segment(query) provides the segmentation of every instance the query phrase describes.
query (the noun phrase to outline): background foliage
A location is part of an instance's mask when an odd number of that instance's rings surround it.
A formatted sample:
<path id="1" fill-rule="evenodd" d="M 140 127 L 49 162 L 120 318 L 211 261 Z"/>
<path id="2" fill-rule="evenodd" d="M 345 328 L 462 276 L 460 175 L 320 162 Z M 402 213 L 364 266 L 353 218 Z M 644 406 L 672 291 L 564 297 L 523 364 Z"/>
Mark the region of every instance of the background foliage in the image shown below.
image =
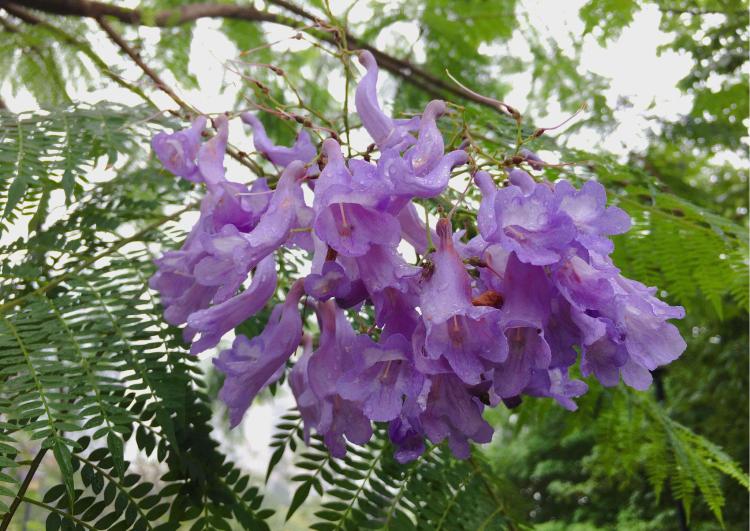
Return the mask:
<path id="1" fill-rule="evenodd" d="M 165 99 L 147 70 L 118 68 L 99 56 L 103 29 L 92 18 L 60 13 L 59 2 L 0 2 L 0 82 L 5 91 L 32 94 L 40 110 L 0 110 L 0 257 L 0 528 L 20 529 L 28 523 L 45 522 L 48 529 L 214 529 L 278 527 L 286 519 L 302 528 L 485 529 L 678 529 L 747 528 L 748 410 L 748 244 L 747 229 L 748 9 L 744 0 L 590 0 L 579 12 L 585 27 L 571 53 L 532 22 L 516 0 L 455 2 L 442 0 L 371 2 L 372 18 L 350 23 L 347 11 L 316 1 L 304 6 L 271 0 L 265 9 L 280 24 L 300 29 L 310 46 L 281 54 L 268 47 L 279 28 L 253 19 L 224 18 L 215 25 L 240 51 L 254 51 L 223 67 L 244 75 L 235 111 L 257 104 L 303 116 L 340 132 L 357 120 L 328 90 L 331 76 L 353 87 L 346 47 L 383 42 L 382 52 L 413 62 L 415 44 L 395 31 L 404 21 L 418 24 L 421 69 L 433 77 L 392 75 L 396 112 L 411 112 L 439 94 L 460 105 L 444 130 L 456 145 L 467 131 L 487 158 L 501 161 L 515 152 L 516 123 L 451 93 L 444 70 L 476 90 L 502 99 L 509 92 L 512 73 L 533 72 L 522 134 L 529 136 L 541 109 L 552 99 L 571 114 L 584 102 L 589 110 L 573 127 L 601 136 L 612 129 L 614 107 L 603 95 L 609 81 L 578 67 L 583 44 L 589 32 L 603 46 L 617 37 L 640 10 L 656 5 L 670 40 L 664 47 L 688 54 L 694 65 L 678 88 L 693 97 L 691 110 L 675 119 L 653 118 L 656 126 L 647 150 L 620 157 L 604 152 L 584 153 L 566 145 L 566 135 L 535 140 L 529 147 L 559 153 L 561 160 L 586 163 L 547 169 L 548 178 L 599 179 L 636 222 L 633 231 L 617 238 L 616 262 L 629 277 L 660 287 L 670 303 L 686 306 L 687 318 L 678 325 L 690 344 L 682 359 L 656 374 L 653 393 L 593 387 L 574 414 L 542 401 L 528 400 L 515 410 L 491 412 L 496 438 L 463 463 L 438 446 L 407 467 L 394 462 L 383 433 L 364 448 L 352 447 L 346 460 L 331 460 L 318 441 L 308 448 L 302 443 L 299 417 L 293 410 L 278 421 L 266 477 L 252 477 L 226 457 L 215 436 L 226 421 L 215 413 L 216 379 L 186 352 L 177 329 L 167 326 L 147 284 L 155 255 L 182 242 L 181 215 L 195 209 L 199 191 L 160 170 L 149 153 L 148 140 L 156 130 L 179 128 L 201 102 Z M 189 69 L 194 23 L 179 24 L 175 14 L 154 35 L 108 17 L 109 25 L 180 96 L 199 86 L 200 74 Z M 291 475 L 285 507 L 264 498 L 264 479 L 281 472 Z M 236 178 L 248 181 L 268 170 L 259 156 L 234 153 Z M 161 11 L 188 3 L 169 0 L 140 1 L 140 25 L 157 24 Z M 528 43 L 529 57 L 482 53 L 482 45 L 505 46 L 520 32 Z M 117 86 L 139 103 L 125 106 L 86 96 Z M 268 131 L 281 143 L 290 139 L 296 123 L 268 119 Z M 287 255 L 282 283 L 300 266 Z M 283 69 L 247 68 L 250 60 Z M 424 205 L 435 215 L 445 204 L 431 202 Z M 246 331 L 258 330 L 259 320 L 242 324 Z"/>

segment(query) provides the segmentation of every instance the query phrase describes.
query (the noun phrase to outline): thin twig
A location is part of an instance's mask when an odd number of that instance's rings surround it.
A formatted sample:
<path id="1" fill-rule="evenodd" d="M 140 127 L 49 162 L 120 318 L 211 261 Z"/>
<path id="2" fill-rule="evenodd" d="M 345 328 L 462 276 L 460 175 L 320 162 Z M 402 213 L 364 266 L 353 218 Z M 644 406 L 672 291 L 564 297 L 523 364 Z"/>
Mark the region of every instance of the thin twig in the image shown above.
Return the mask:
<path id="1" fill-rule="evenodd" d="M 95 19 L 99 25 L 108 36 L 127 56 L 131 58 L 144 73 L 148 77 L 152 80 L 157 87 L 166 94 L 182 109 L 192 114 L 202 114 L 202 113 L 182 99 L 155 71 L 148 66 L 142 58 L 139 52 L 132 48 L 118 32 L 101 16 Z M 230 145 L 227 145 L 226 152 L 233 158 L 259 175 L 264 176 L 262 168 L 254 161 L 247 157 L 245 153 Z"/>
<path id="2" fill-rule="evenodd" d="M 34 458 L 26 475 L 20 487 L 7 512 L 0 523 L 0 531 L 4 531 L 8 529 L 15 512 L 20 505 L 29 486 L 48 449 L 49 448 L 41 448 Z"/>
<path id="3" fill-rule="evenodd" d="M 135 25 L 149 25 L 161 27 L 171 27 L 195 21 L 202 18 L 222 18 L 242 20 L 252 22 L 271 22 L 314 34 L 319 39 L 335 46 L 337 37 L 329 32 L 309 30 L 300 27 L 300 21 L 280 14 L 261 11 L 250 5 L 246 6 L 229 4 L 192 4 L 156 12 L 153 16 L 145 17 L 141 11 L 91 0 L 25 0 L 24 5 L 44 12 L 62 15 L 99 19 L 106 16 L 115 18 L 126 24 Z M 469 90 L 450 83 L 407 61 L 396 57 L 377 49 L 351 34 L 343 32 L 349 47 L 368 50 L 372 53 L 382 68 L 435 97 L 443 97 L 447 93 L 502 112 L 497 105 Z M 269 0 L 269 2 L 309 21 L 321 24 L 316 16 L 293 4 L 284 0 Z M 0 7 L 16 4 L 5 0 L 0 0 Z"/>

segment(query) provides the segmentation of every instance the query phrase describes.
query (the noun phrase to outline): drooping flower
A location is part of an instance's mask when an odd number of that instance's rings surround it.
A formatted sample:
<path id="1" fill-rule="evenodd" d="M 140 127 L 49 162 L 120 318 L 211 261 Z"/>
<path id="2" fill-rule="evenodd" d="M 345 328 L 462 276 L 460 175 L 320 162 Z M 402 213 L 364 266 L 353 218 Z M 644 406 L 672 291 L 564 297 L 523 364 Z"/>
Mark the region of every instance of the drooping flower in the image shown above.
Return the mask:
<path id="1" fill-rule="evenodd" d="M 403 120 L 395 120 L 386 115 L 382 110 L 378 101 L 377 92 L 378 66 L 371 52 L 365 50 L 360 52 L 359 61 L 367 70 L 365 75 L 358 84 L 355 95 L 355 105 L 363 125 L 378 146 L 383 150 L 390 148 L 401 150 L 415 142 L 415 138 L 409 132 L 415 130 L 419 127 L 419 119 Z"/>
<path id="2" fill-rule="evenodd" d="M 206 116 L 198 116 L 188 129 L 169 134 L 162 132 L 156 134 L 153 138 L 151 144 L 155 153 L 165 168 L 177 176 L 181 177 L 194 182 L 199 182 L 203 179 L 199 175 L 196 159 L 201 143 L 201 136 L 207 122 Z"/>
<path id="3" fill-rule="evenodd" d="M 403 335 L 397 334 L 389 337 L 380 343 L 376 343 L 363 334 L 357 337 L 355 347 L 359 354 L 353 359 L 351 367 L 340 378 L 337 385 L 339 393 L 342 397 L 362 404 L 362 411 L 372 421 L 389 421 L 399 417 L 404 399 L 416 399 L 424 384 L 425 378 L 414 367 L 410 359 L 411 345 Z"/>
<path id="4" fill-rule="evenodd" d="M 454 456 L 460 459 L 468 458 L 470 454 L 469 440 L 483 444 L 491 441 L 493 434 L 493 429 L 482 417 L 483 405 L 478 399 L 471 395 L 461 380 L 456 376 L 449 374 L 433 376 L 430 391 L 428 396 L 426 409 L 420 417 L 425 433 L 432 443 L 437 444 L 446 439 Z"/>
<path id="5" fill-rule="evenodd" d="M 524 393 L 532 396 L 543 397 L 549 397 L 554 399 L 565 408 L 571 411 L 575 411 L 578 406 L 572 399 L 581 396 L 587 391 L 588 387 L 585 383 L 579 380 L 570 380 L 566 369 L 554 368 L 556 369 L 533 371 L 529 384 L 524 389 Z"/>
<path id="6" fill-rule="evenodd" d="M 551 350 L 545 336 L 545 326 L 551 311 L 550 302 L 552 287 L 542 268 L 523 263 L 513 252 L 508 259 L 503 278 L 503 312 L 502 328 L 508 343 L 508 357 L 494 371 L 494 390 L 502 398 L 510 398 L 520 394 L 529 382 L 534 371 L 549 369 L 551 361 Z"/>
<path id="7" fill-rule="evenodd" d="M 450 223 L 446 218 L 438 221 L 437 232 L 439 238 L 438 249 L 431 257 L 433 265 L 429 277 L 422 285 L 420 295 L 420 305 L 425 326 L 424 350 L 428 358 L 437 359 L 444 358 L 459 377 L 468 384 L 480 383 L 483 374 L 508 356 L 507 347 L 499 328 L 500 312 L 495 308 L 484 306 L 473 306 L 472 301 L 470 279 L 462 260 L 454 248 Z"/>
<path id="8" fill-rule="evenodd" d="M 345 399 L 339 394 L 337 384 L 339 380 L 352 364 L 355 348 L 356 336 L 342 311 L 335 306 L 332 301 L 317 304 L 317 313 L 321 332 L 319 348 L 312 353 L 307 361 L 306 371 L 307 381 L 315 398 L 312 405 L 307 405 L 308 412 L 315 411 L 318 415 L 309 415 L 305 422 L 311 421 L 315 423 L 314 427 L 323 437 L 324 442 L 333 456 L 342 457 L 346 454 L 345 438 L 356 444 L 365 444 L 372 437 L 372 427 L 369 419 L 365 416 L 359 403 Z"/>
<path id="9" fill-rule="evenodd" d="M 251 339 L 241 335 L 237 336 L 231 349 L 222 351 L 218 358 L 214 359 L 214 364 L 226 377 L 219 396 L 229 409 L 231 427 L 237 425 L 257 394 L 265 387 L 280 377 L 286 362 L 298 347 L 302 338 L 302 324 L 298 306 L 303 290 L 302 281 L 297 281 L 290 290 L 284 302 L 276 306 L 272 312 L 265 328 L 261 334 Z"/>
<path id="10" fill-rule="evenodd" d="M 193 330 L 201 333 L 201 337 L 191 346 L 191 354 L 197 354 L 217 345 L 223 335 L 260 311 L 275 292 L 276 288 L 277 278 L 275 267 L 275 257 L 271 255 L 261 261 L 255 269 L 252 282 L 249 288 L 241 293 L 219 304 L 190 314 L 187 320 L 188 326 Z"/>

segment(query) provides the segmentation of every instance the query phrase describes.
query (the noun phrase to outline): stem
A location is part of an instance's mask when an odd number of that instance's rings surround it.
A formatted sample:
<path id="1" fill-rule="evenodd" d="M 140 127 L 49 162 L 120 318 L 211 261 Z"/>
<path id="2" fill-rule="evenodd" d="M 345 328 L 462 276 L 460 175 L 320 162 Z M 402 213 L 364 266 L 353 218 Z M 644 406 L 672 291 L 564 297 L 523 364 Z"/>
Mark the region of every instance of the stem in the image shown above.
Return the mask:
<path id="1" fill-rule="evenodd" d="M 90 530 L 95 530 L 95 527 L 77 518 L 70 513 L 59 509 L 43 502 L 41 502 L 35 499 L 24 496 L 21 500 L 25 502 L 45 509 L 51 512 L 54 512 L 62 516 L 67 519 L 71 520 L 78 525 Z"/>
<path id="2" fill-rule="evenodd" d="M 2 521 L 0 523 L 0 531 L 4 531 L 8 529 L 15 512 L 25 498 L 25 494 L 32 480 L 48 449 L 46 448 L 41 448 L 34 458 L 18 492 L 12 502 L 7 513 L 3 517 Z"/>
<path id="3" fill-rule="evenodd" d="M 99 25 L 108 36 L 144 73 L 148 77 L 153 81 L 157 88 L 166 94 L 182 109 L 191 114 L 203 114 L 184 100 L 152 69 L 148 66 L 142 58 L 139 52 L 132 48 L 118 32 L 101 16 L 95 18 Z M 258 165 L 235 148 L 228 145 L 226 150 L 229 155 L 239 162 L 252 170 L 262 176 L 264 173 Z"/>
<path id="4" fill-rule="evenodd" d="M 480 466 L 476 462 L 472 455 L 468 460 L 468 461 L 482 482 L 487 492 L 500 510 L 499 513 L 504 515 L 504 505 L 502 501 L 492 488 L 484 475 Z M 508 528 L 515 531 L 517 528 L 513 522 L 509 520 L 508 523 Z"/>

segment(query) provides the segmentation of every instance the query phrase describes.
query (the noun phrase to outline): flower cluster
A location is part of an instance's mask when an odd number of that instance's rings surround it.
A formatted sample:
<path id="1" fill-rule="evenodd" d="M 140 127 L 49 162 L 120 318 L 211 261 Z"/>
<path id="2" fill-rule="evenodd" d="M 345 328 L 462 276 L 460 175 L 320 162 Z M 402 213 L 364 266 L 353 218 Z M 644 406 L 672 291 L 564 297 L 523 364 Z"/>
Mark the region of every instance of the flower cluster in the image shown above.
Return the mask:
<path id="1" fill-rule="evenodd" d="M 227 377 L 219 395 L 229 408 L 231 424 L 236 426 L 259 391 L 281 377 L 291 356 L 300 351 L 288 378 L 308 435 L 316 429 L 334 456 L 344 456 L 347 441 L 361 445 L 372 437 L 372 422 L 386 422 L 399 462 L 414 459 L 425 450 L 425 438 L 436 444 L 446 440 L 456 457 L 467 457 L 471 442 L 488 443 L 494 431 L 481 415 L 486 406 L 519 404 L 522 395 L 552 398 L 571 411 L 588 386 L 568 374 L 580 357 L 580 372 L 612 387 L 621 379 L 638 390 L 650 385 L 650 371 L 679 357 L 686 345 L 669 319 L 683 317 L 683 308 L 669 306 L 656 298 L 653 289 L 621 276 L 609 257 L 614 247 L 609 237 L 627 231 L 631 221 L 621 209 L 607 206 L 604 188 L 591 180 L 578 190 L 567 182 L 538 182 L 522 169 L 510 170 L 506 187 L 498 187 L 489 173 L 476 172 L 473 178 L 482 195 L 474 237 L 465 242 L 465 231 L 454 232 L 447 217 L 430 229 L 420 219 L 413 200 L 434 198 L 446 190 L 453 169 L 466 163 L 469 155 L 463 150 L 447 152 L 436 120 L 447 111 L 443 101 L 430 101 L 421 116 L 404 121 L 386 116 L 376 100 L 377 67 L 371 54 L 362 51 L 359 59 L 367 70 L 356 90 L 356 111 L 380 153 L 378 160 L 344 157 L 340 145 L 332 137 L 323 141 L 320 154 L 303 129 L 292 148 L 273 145 L 255 115 L 241 115 L 253 130 L 255 148 L 282 171 L 273 189 L 261 178 L 248 187 L 226 180 L 223 159 L 228 133 L 226 117 L 215 119 L 218 134 L 203 144 L 200 139 L 207 120 L 199 117 L 189 129 L 171 135 L 162 133 L 153 138 L 153 148 L 165 167 L 176 175 L 207 186 L 200 217 L 180 251 L 167 252 L 160 260 L 150 285 L 161 293 L 167 322 L 185 326 L 184 336 L 194 354 L 216 346 L 223 335 L 265 307 L 277 291 L 276 252 L 281 246 L 301 248 L 311 254 L 311 273 L 297 280 L 271 312 L 264 331 L 252 339 L 238 334 L 230 349 L 222 351 L 214 363 Z M 317 347 L 303 329 L 302 304 L 313 306 L 320 331 Z M 353 327 L 350 314 L 371 306 L 375 323 L 366 333 Z M 398 247 L 405 242 L 423 259 L 415 265 L 407 263 Z M 531 152 L 523 155 L 533 169 L 541 169 L 544 163 Z M 313 191 L 311 206 L 305 201 L 304 185 Z"/>

